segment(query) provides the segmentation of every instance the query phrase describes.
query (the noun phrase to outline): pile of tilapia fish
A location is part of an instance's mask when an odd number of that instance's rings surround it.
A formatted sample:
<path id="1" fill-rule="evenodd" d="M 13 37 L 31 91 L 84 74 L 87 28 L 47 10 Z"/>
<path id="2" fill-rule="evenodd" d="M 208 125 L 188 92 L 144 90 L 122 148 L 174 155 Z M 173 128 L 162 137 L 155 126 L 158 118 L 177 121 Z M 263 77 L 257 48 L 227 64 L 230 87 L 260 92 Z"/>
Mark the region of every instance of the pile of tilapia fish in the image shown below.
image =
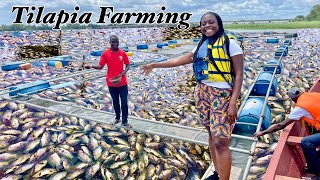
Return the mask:
<path id="1" fill-rule="evenodd" d="M 208 167 L 210 162 L 208 147 L 167 139 L 157 136 L 141 134 L 130 130 L 118 129 L 111 126 L 73 117 L 62 116 L 53 112 L 38 111 L 16 103 L 2 100 L 0 106 L 0 178 L 17 179 L 78 179 L 199 179 Z M 160 121 L 194 127 L 203 128 L 198 121 L 193 96 L 195 84 L 191 65 L 168 69 L 160 69 L 153 72 L 148 76 L 142 76 L 140 67 L 132 68 L 128 71 L 129 91 L 129 115 L 156 121 Z M 320 77 L 319 72 L 319 30 L 300 30 L 297 38 L 292 40 L 292 45 L 289 49 L 289 55 L 282 58 L 283 72 L 277 76 L 278 86 L 276 96 L 269 98 L 269 104 L 272 109 L 272 123 L 277 123 L 283 121 L 294 105 L 287 95 L 288 88 L 295 86 L 308 90 L 316 79 Z M 60 89 L 41 92 L 33 96 L 46 98 L 104 111 L 113 112 L 111 97 L 105 84 L 105 78 L 83 82 L 81 86 L 73 85 Z M 90 52 L 107 46 L 109 30 L 82 30 L 62 32 L 68 36 L 63 37 L 63 51 L 79 59 Z M 264 37 L 255 39 L 245 39 L 243 43 L 245 51 L 244 79 L 241 96 L 244 97 L 257 74 L 265 63 L 274 56 L 274 52 L 249 52 L 256 49 L 274 51 L 280 44 L 266 44 Z M 16 70 L 8 72 L 0 72 L 0 89 L 41 79 L 49 79 L 55 76 L 61 76 L 82 70 L 81 63 L 71 63 L 72 66 L 61 69 L 44 66 L 34 67 L 28 70 Z M 258 144 L 248 179 L 262 179 L 271 158 L 281 131 L 268 135 L 263 136 Z M 128 30 L 120 29 L 114 30 L 118 35 L 122 33 L 139 33 L 133 39 L 138 42 L 143 41 L 156 42 L 163 38 L 158 35 L 162 30 L 151 29 L 149 33 L 147 29 Z M 154 56 L 140 52 L 137 59 L 153 58 Z M 88 76 L 87 75 L 65 79 L 64 82 L 80 80 Z M 124 44 L 134 43 L 128 38 L 120 42 Z M 6 57 L 11 58 L 12 53 Z"/>

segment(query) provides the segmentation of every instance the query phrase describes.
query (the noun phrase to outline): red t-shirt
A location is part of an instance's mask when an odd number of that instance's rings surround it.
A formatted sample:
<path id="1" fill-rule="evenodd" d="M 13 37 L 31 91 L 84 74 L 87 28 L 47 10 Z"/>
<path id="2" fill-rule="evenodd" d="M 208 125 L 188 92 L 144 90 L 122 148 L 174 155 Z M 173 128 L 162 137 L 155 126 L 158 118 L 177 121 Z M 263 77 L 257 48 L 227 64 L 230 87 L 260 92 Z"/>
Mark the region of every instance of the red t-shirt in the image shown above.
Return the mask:
<path id="1" fill-rule="evenodd" d="M 121 73 L 122 73 L 124 69 L 124 65 L 129 65 L 130 63 L 127 55 L 124 51 L 119 48 L 120 49 L 116 52 L 114 52 L 109 48 L 102 53 L 99 64 L 104 67 L 106 64 L 108 68 L 108 71 L 106 77 L 106 81 L 108 86 L 113 87 L 118 87 L 123 86 L 127 84 L 127 80 L 126 75 L 123 76 L 121 80 L 121 83 L 117 85 L 113 85 L 110 81 L 110 78 L 117 76 Z"/>

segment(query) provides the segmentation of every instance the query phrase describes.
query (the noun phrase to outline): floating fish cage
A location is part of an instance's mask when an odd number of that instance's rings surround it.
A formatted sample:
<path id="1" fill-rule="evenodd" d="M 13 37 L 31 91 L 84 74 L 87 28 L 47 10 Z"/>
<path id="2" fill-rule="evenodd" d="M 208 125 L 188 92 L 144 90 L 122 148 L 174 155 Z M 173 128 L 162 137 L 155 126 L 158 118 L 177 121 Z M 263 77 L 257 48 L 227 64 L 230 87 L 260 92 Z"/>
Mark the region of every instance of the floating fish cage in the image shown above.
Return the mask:
<path id="1" fill-rule="evenodd" d="M 112 114 L 105 120 L 112 121 L 114 117 L 111 97 L 105 84 L 105 74 L 101 73 L 103 77 L 85 81 L 80 81 L 91 76 L 87 74 L 66 78 L 56 83 L 49 82 L 52 78 L 71 75 L 82 70 L 75 70 L 74 64 L 82 59 L 82 55 L 86 55 L 92 64 L 98 63 L 98 58 L 106 47 L 108 40 L 106 35 L 118 30 L 95 30 L 106 33 L 99 37 L 98 33 L 90 39 L 91 30 L 83 30 L 79 36 L 76 31 L 66 31 L 67 38 L 62 40 L 63 51 L 69 55 L 52 57 L 40 62 L 20 63 L 12 64 L 10 72 L 2 69 L 0 87 L 10 91 L 10 97 L 20 94 L 38 94 L 28 97 L 19 97 L 21 101 L 34 103 L 39 107 L 48 107 L 50 105 L 32 97 L 44 98 L 56 103 L 45 111 L 30 109 L 29 105 L 17 104 L 13 101 L 0 100 L 0 126 L 1 134 L 0 157 L 7 160 L 1 159 L 0 176 L 4 173 L 9 177 L 36 179 L 54 179 L 58 177 L 64 179 L 107 179 L 106 175 L 114 179 L 137 178 L 144 176 L 148 179 L 156 178 L 163 179 L 200 179 L 204 171 L 209 167 L 210 157 L 208 148 L 192 143 L 187 143 L 157 136 L 143 134 L 117 126 L 111 126 L 106 123 L 98 123 L 85 118 L 74 117 L 62 114 L 69 111 L 73 116 L 86 114 L 90 117 L 89 111 L 72 109 L 74 106 Z M 193 94 L 196 84 L 192 74 L 192 66 L 183 66 L 167 69 L 158 69 L 147 76 L 141 76 L 141 70 L 138 66 L 153 62 L 160 62 L 191 51 L 199 40 L 198 36 L 190 36 L 186 39 L 174 41 L 175 36 L 163 40 L 160 34 L 144 35 L 138 36 L 121 36 L 121 49 L 126 51 L 132 66 L 128 79 L 130 90 L 128 102 L 130 116 L 163 123 L 172 123 L 196 128 L 203 127 L 198 120 Z M 264 96 L 271 81 L 270 74 L 276 67 L 276 74 L 282 73 L 286 76 L 292 76 L 293 71 L 289 68 L 297 64 L 287 57 L 282 58 L 279 66 L 275 67 L 279 60 L 273 58 L 273 53 L 254 53 L 246 55 L 245 63 L 244 92 L 258 71 L 263 69 L 267 74 L 261 74 L 254 86 L 253 90 L 256 96 Z M 235 129 L 253 134 L 259 121 L 264 102 L 262 98 L 249 97 L 238 119 Z M 271 96 L 269 101 L 278 100 L 281 96 L 285 96 L 284 87 L 276 88 L 286 79 L 278 77 L 271 82 Z M 259 39 L 260 32 L 251 36 L 259 38 L 254 41 L 235 34 L 243 42 L 244 48 L 248 43 L 257 49 L 266 50 L 265 37 Z M 298 42 L 307 44 L 301 53 L 311 53 L 308 45 L 312 40 L 299 39 L 285 40 L 282 47 L 288 53 L 285 45 L 293 45 L 294 53 L 299 60 L 298 49 L 294 47 Z M 267 104 L 263 114 L 261 130 L 268 128 L 275 113 Z M 315 75 L 308 72 L 318 67 L 316 63 L 309 63 L 309 59 L 304 59 L 301 82 L 308 75 Z M 66 103 L 69 108 L 61 108 L 59 103 Z M 282 113 L 286 111 L 278 107 L 276 113 Z M 134 51 L 135 49 L 144 50 L 150 49 L 148 52 Z M 44 41 L 40 38 L 35 42 L 40 44 Z M 157 47 L 158 53 L 149 52 Z M 132 33 L 136 30 L 132 27 L 128 32 Z M 288 81 L 289 86 L 293 85 L 294 81 Z M 303 81 L 303 86 L 307 88 L 308 84 Z M 170 53 L 179 51 L 183 52 L 178 54 Z M 162 171 L 152 171 L 156 168 Z M 280 43 L 285 39 L 279 38 Z M 144 40 L 151 37 L 155 39 Z M 277 83 L 277 78 L 282 81 Z M 265 67 L 260 68 L 266 62 Z M 148 175 L 149 169 L 152 174 Z"/>

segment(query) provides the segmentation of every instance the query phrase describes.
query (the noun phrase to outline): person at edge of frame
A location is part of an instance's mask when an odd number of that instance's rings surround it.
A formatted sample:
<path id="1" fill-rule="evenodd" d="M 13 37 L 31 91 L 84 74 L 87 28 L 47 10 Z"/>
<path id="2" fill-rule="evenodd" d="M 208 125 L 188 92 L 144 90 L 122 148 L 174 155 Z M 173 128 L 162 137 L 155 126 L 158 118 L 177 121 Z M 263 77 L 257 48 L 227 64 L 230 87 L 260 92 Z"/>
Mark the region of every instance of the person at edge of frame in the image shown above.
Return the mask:
<path id="1" fill-rule="evenodd" d="M 296 104 L 290 113 L 287 119 L 279 123 L 275 124 L 271 126 L 267 129 L 263 131 L 260 131 L 254 134 L 254 137 L 259 137 L 264 135 L 270 133 L 283 129 L 293 122 L 301 120 L 303 123 L 307 122 L 311 127 L 316 129 L 316 132 L 311 135 L 304 137 L 301 142 L 301 146 L 307 163 L 307 167 L 303 169 L 305 178 L 309 178 L 313 179 L 320 180 L 320 158 L 317 149 L 319 150 L 320 144 L 320 133 L 318 132 L 320 129 L 320 92 L 302 92 L 302 90 L 297 87 L 293 87 L 288 90 L 288 95 Z"/>

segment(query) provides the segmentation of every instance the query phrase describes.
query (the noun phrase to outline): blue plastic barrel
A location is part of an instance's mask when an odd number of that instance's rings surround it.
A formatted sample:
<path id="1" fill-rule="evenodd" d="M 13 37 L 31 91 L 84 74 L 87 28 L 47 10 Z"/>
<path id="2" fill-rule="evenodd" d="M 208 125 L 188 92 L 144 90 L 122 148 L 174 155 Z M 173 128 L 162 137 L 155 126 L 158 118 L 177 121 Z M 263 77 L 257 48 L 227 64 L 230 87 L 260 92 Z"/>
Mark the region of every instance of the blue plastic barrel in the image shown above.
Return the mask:
<path id="1" fill-rule="evenodd" d="M 279 39 L 277 38 L 267 38 L 266 43 L 278 43 L 279 41 Z"/>
<path id="2" fill-rule="evenodd" d="M 193 42 L 199 42 L 201 40 L 199 38 L 195 38 L 194 37 Z"/>
<path id="3" fill-rule="evenodd" d="M 177 40 L 170 40 L 169 39 L 168 44 L 177 44 Z"/>
<path id="4" fill-rule="evenodd" d="M 275 65 L 281 60 L 273 58 L 268 61 L 263 69 L 264 71 L 268 72 L 273 73 L 274 69 L 275 69 L 274 65 Z M 276 72 L 276 74 L 281 74 L 282 69 L 282 65 L 281 61 L 277 67 Z"/>
<path id="5" fill-rule="evenodd" d="M 148 45 L 146 44 L 138 44 L 137 47 L 138 50 L 147 49 L 148 49 Z"/>
<path id="6" fill-rule="evenodd" d="M 62 67 L 62 62 L 61 61 L 51 60 L 53 61 L 48 61 L 47 65 L 48 63 L 48 66 L 57 67 Z"/>
<path id="7" fill-rule="evenodd" d="M 292 45 L 292 44 L 291 40 L 285 40 L 284 43 L 286 45 L 290 45 L 288 46 Z"/>
<path id="8" fill-rule="evenodd" d="M 68 66 L 70 61 L 67 60 L 70 60 L 66 58 L 68 57 L 61 57 L 57 56 L 59 57 L 55 57 L 50 60 L 51 61 L 60 61 L 62 64 L 62 66 Z"/>
<path id="9" fill-rule="evenodd" d="M 264 102 L 264 99 L 260 98 L 249 98 L 245 103 L 244 107 L 241 112 L 238 118 L 237 122 L 242 122 L 247 123 L 258 124 L 262 110 Z M 263 130 L 267 129 L 270 125 L 271 115 L 271 110 L 268 104 L 266 104 L 266 106 L 265 110 L 263 114 L 263 118 L 261 128 Z M 241 124 L 237 124 L 236 122 L 235 129 L 236 130 L 237 130 L 245 132 L 254 133 L 256 130 L 256 126 Z"/>
<path id="10" fill-rule="evenodd" d="M 10 96 L 14 96 L 18 94 L 18 93 L 23 94 L 33 92 L 33 93 L 37 93 L 38 91 L 43 90 L 50 87 L 50 86 L 49 82 L 41 80 L 37 81 L 30 83 L 17 86 L 10 87 L 9 90 L 10 90 L 9 94 Z"/>
<path id="11" fill-rule="evenodd" d="M 277 56 L 281 56 L 282 54 L 283 57 L 287 56 L 288 52 L 288 47 L 284 45 L 285 46 L 280 46 L 275 53 L 276 58 Z"/>
<path id="12" fill-rule="evenodd" d="M 268 72 L 262 72 L 257 79 L 256 83 L 255 83 L 251 93 L 251 95 L 264 96 L 267 94 L 268 87 L 270 83 L 272 76 L 272 74 Z M 270 92 L 269 94 L 270 96 L 274 96 L 276 94 L 277 88 L 278 83 L 276 78 L 274 78 L 272 83 L 271 86 Z"/>
<path id="13" fill-rule="evenodd" d="M 54 57 L 56 58 L 66 60 L 72 59 L 72 56 L 70 55 L 61 55 L 59 56 Z"/>
<path id="14" fill-rule="evenodd" d="M 237 40 L 241 42 L 245 39 L 244 38 L 243 36 L 237 36 Z"/>
<path id="15" fill-rule="evenodd" d="M 128 46 L 123 46 L 119 48 L 126 52 L 129 52 L 129 50 Z"/>
<path id="16" fill-rule="evenodd" d="M 97 51 L 93 51 L 89 54 L 92 56 L 101 56 L 103 52 L 103 50 L 95 50 Z"/>
<path id="17" fill-rule="evenodd" d="M 157 48 L 162 48 L 164 46 L 168 46 L 168 43 L 157 43 Z"/>
<path id="18" fill-rule="evenodd" d="M 298 36 L 297 33 L 292 33 L 291 34 L 287 34 L 286 33 L 285 38 L 293 38 Z"/>
<path id="19" fill-rule="evenodd" d="M 263 32 L 263 35 L 270 35 L 272 33 L 270 31 L 267 31 Z"/>
<path id="20" fill-rule="evenodd" d="M 1 67 L 2 71 L 9 71 L 19 69 L 19 67 L 22 63 L 23 65 L 23 62 L 17 61 L 18 62 L 13 62 L 7 63 Z"/>

